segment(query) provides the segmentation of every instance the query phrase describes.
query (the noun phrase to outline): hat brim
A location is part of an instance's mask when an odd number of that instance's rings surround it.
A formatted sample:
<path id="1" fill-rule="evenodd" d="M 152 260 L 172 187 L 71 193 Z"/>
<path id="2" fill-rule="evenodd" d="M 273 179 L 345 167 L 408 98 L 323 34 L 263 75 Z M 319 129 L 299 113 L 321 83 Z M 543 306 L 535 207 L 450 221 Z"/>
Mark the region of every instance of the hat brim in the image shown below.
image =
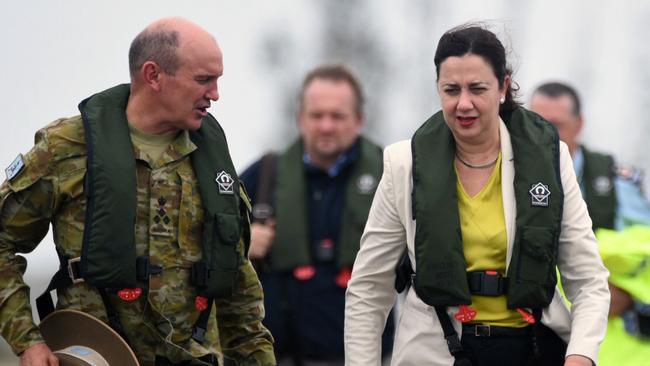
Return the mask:
<path id="1" fill-rule="evenodd" d="M 82 346 L 90 348 L 102 355 L 110 365 L 131 366 L 139 366 L 137 357 L 129 346 L 110 326 L 98 319 L 86 313 L 75 310 L 66 309 L 54 311 L 42 320 L 39 327 L 46 343 L 52 351 L 60 350 L 70 346 Z"/>

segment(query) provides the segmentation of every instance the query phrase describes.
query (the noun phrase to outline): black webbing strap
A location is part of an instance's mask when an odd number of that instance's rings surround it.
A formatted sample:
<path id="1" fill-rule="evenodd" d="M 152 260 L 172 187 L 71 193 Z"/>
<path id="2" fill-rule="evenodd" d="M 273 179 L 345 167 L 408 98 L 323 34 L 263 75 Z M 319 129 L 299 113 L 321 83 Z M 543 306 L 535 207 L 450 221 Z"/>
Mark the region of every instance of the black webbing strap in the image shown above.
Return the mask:
<path id="1" fill-rule="evenodd" d="M 446 307 L 442 306 L 434 306 L 438 318 L 443 330 L 444 336 L 448 346 L 450 353 L 455 359 L 454 366 L 472 366 L 471 362 L 464 351 L 457 333 L 446 311 Z"/>
<path id="2" fill-rule="evenodd" d="M 279 157 L 276 153 L 270 152 L 264 155 L 260 160 L 258 171 L 258 176 L 252 212 L 253 222 L 260 223 L 265 223 L 269 219 L 274 217 L 273 198 L 275 187 L 277 168 Z M 290 301 L 288 288 L 290 279 L 282 277 L 280 279 L 280 290 L 281 294 L 280 305 L 280 309 L 285 325 L 289 331 L 287 349 L 294 366 L 303 366 L 302 348 L 298 330 L 298 325 L 295 319 L 295 313 Z M 271 272 L 272 268 L 269 260 L 269 256 L 252 262 L 258 272 Z"/>
<path id="3" fill-rule="evenodd" d="M 199 343 L 203 343 L 205 340 L 205 333 L 208 326 L 209 318 L 214 301 L 213 299 L 208 299 L 208 305 L 206 309 L 202 311 L 194 326 L 193 334 L 192 335 L 192 339 Z"/>
<path id="4" fill-rule="evenodd" d="M 405 250 L 400 261 L 395 270 L 396 275 L 395 282 L 395 288 L 398 293 L 401 293 L 412 285 L 413 277 L 415 273 L 412 268 L 411 262 L 407 251 Z"/>
<path id="5" fill-rule="evenodd" d="M 252 210 L 252 215 L 255 222 L 263 223 L 268 219 L 274 217 L 274 210 L 272 204 L 273 193 L 275 186 L 275 179 L 277 168 L 278 157 L 276 153 L 269 152 L 260 159 L 258 180 L 255 195 L 255 203 Z"/>
<path id="6" fill-rule="evenodd" d="M 536 323 L 533 326 L 533 354 L 534 358 L 530 365 L 549 366 L 563 366 L 566 355 L 567 345 L 553 330 L 546 326 L 541 322 L 542 314 L 542 308 L 532 309 L 532 313 Z"/>
<path id="7" fill-rule="evenodd" d="M 108 320 L 109 326 L 114 330 L 128 343 L 128 339 L 125 334 L 122 324 L 119 318 L 119 315 L 113 306 L 108 295 L 108 292 L 106 288 L 97 288 L 100 295 L 104 304 Z"/>
<path id="8" fill-rule="evenodd" d="M 54 311 L 55 307 L 51 295 L 51 291 L 56 290 L 58 292 L 76 283 L 84 281 L 80 271 L 80 257 L 73 258 L 59 255 L 60 265 L 59 269 L 52 278 L 47 288 L 36 300 L 37 310 L 41 321 L 48 315 Z M 126 337 L 118 314 L 111 303 L 105 288 L 97 288 L 105 307 L 107 316 L 110 325 L 128 344 L 128 340 Z"/>
<path id="9" fill-rule="evenodd" d="M 208 281 L 209 271 L 205 262 L 196 262 L 192 264 L 190 274 L 190 284 L 197 288 L 201 288 L 206 286 Z"/>
<path id="10" fill-rule="evenodd" d="M 84 281 L 80 274 L 80 269 L 79 265 L 80 261 L 80 257 L 74 258 L 70 258 L 66 256 L 59 256 L 60 264 L 59 270 L 53 276 L 47 288 L 36 300 L 36 304 L 39 317 L 41 321 L 48 315 L 55 310 L 55 306 L 51 296 L 51 291 L 56 290 L 58 291 L 78 282 Z"/>
<path id="11" fill-rule="evenodd" d="M 298 321 L 291 301 L 289 288 L 292 274 L 284 274 L 279 278 L 280 282 L 281 299 L 280 297 L 280 310 L 284 321 L 284 325 L 288 331 L 287 341 L 288 345 L 283 345 L 287 350 L 294 366 L 303 366 L 303 349 L 302 342 L 299 331 Z"/>
<path id="12" fill-rule="evenodd" d="M 211 354 L 209 354 L 199 358 L 199 360 L 200 360 L 209 364 L 210 365 L 218 366 L 218 359 L 215 355 Z"/>
<path id="13" fill-rule="evenodd" d="M 275 188 L 277 165 L 279 157 L 276 153 L 268 152 L 260 160 L 258 170 L 258 174 L 254 199 L 254 204 L 252 208 L 252 215 L 253 223 L 258 223 L 263 224 L 269 219 L 274 218 L 273 195 Z M 252 261 L 257 272 L 272 272 L 272 267 L 268 254 L 267 257 Z"/>
<path id="14" fill-rule="evenodd" d="M 72 258 L 65 256 L 59 256 L 60 262 L 59 270 L 53 276 L 46 290 L 36 299 L 36 303 L 39 316 L 41 320 L 55 310 L 55 307 L 51 295 L 51 291 L 56 290 L 58 291 L 66 288 L 77 282 L 83 282 L 84 280 L 80 272 L 80 257 Z M 162 267 L 151 264 L 148 257 L 137 257 L 136 262 L 137 281 L 148 281 L 150 275 L 154 274 L 158 274 L 162 272 Z"/>
<path id="15" fill-rule="evenodd" d="M 478 271 L 474 272 L 468 272 L 467 275 L 468 284 L 471 294 L 485 296 L 499 296 L 507 294 L 508 288 L 508 278 L 501 275 L 495 271 Z"/>
<path id="16" fill-rule="evenodd" d="M 146 256 L 141 256 L 136 258 L 136 277 L 138 281 L 148 282 L 151 275 L 156 275 L 162 273 L 162 267 L 158 265 L 151 264 L 150 258 Z"/>

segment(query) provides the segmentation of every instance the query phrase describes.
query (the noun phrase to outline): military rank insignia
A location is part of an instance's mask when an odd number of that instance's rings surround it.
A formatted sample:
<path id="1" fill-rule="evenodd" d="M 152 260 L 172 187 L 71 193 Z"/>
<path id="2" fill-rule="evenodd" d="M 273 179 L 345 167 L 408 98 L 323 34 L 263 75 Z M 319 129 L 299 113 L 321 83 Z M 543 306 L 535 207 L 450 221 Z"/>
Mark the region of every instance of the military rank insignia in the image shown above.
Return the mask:
<path id="1" fill-rule="evenodd" d="M 21 155 L 20 153 L 13 161 L 5 170 L 7 180 L 11 180 L 12 179 L 20 173 L 25 166 L 22 153 Z"/>
<path id="2" fill-rule="evenodd" d="M 218 186 L 219 192 L 221 194 L 228 194 L 233 195 L 234 193 L 233 184 L 234 186 L 234 180 L 226 171 L 220 171 L 217 175 L 215 180 Z"/>

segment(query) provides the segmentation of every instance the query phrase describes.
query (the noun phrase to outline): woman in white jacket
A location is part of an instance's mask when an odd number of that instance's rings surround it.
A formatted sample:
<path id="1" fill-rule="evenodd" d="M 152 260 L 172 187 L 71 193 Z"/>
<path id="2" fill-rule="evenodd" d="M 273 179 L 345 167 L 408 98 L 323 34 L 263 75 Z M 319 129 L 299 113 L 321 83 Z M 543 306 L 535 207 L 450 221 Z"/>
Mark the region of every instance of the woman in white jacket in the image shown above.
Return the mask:
<path id="1" fill-rule="evenodd" d="M 395 301 L 395 267 L 406 252 L 415 274 L 403 307 L 394 345 L 392 365 L 527 365 L 533 362 L 572 365 L 596 365 L 599 344 L 604 337 L 609 302 L 607 271 L 602 264 L 585 204 L 581 196 L 566 145 L 559 141 L 555 128 L 535 114 L 524 109 L 514 100 L 511 77 L 503 45 L 493 33 L 480 26 L 464 26 L 447 31 L 440 40 L 434 61 L 442 110 L 425 122 L 410 141 L 399 142 L 385 149 L 384 172 L 373 202 L 347 292 L 345 327 L 346 365 L 380 365 L 380 339 L 389 311 Z M 549 361 L 539 331 L 549 328 L 567 344 L 558 361 Z M 569 312 L 556 288 L 556 265 L 560 271 L 565 292 L 573 306 Z"/>

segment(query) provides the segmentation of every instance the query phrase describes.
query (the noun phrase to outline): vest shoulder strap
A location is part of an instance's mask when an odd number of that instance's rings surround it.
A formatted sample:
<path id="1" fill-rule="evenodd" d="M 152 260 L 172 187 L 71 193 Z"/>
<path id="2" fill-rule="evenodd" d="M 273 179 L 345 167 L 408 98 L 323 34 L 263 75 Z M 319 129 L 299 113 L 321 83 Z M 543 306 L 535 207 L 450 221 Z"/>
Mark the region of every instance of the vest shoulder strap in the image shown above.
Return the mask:
<path id="1" fill-rule="evenodd" d="M 195 131 L 190 131 L 190 138 L 198 147 L 191 155 L 192 164 L 199 183 L 199 188 L 205 212 L 203 234 L 203 261 L 207 264 L 208 278 L 206 286 L 200 289 L 200 293 L 207 298 L 225 298 L 231 295 L 237 282 L 237 275 L 242 256 L 238 249 L 238 244 L 242 238 L 243 226 L 249 224 L 248 217 L 242 217 L 243 211 L 240 206 L 245 204 L 240 201 L 240 182 L 230 156 L 225 133 L 213 115 L 209 114 L 203 119 L 201 128 Z"/>
<path id="2" fill-rule="evenodd" d="M 79 106 L 83 122 L 87 148 L 87 166 L 85 192 L 87 200 L 81 259 L 81 271 L 84 278 L 90 285 L 97 287 L 129 288 L 136 287 L 136 270 L 135 233 L 134 229 L 136 200 L 136 166 L 125 112 L 129 96 L 129 84 L 123 84 L 92 96 L 81 102 Z M 104 245 L 110 242 L 114 245 Z"/>
<path id="3" fill-rule="evenodd" d="M 278 158 L 277 170 L 275 178 L 274 201 L 274 210 L 276 221 L 276 233 L 270 256 L 270 263 L 274 270 L 279 271 L 291 270 L 299 266 L 310 264 L 311 260 L 309 245 L 308 192 L 307 193 L 306 173 L 304 168 L 302 139 L 298 139 L 284 152 Z"/>
<path id="4" fill-rule="evenodd" d="M 355 260 L 360 244 L 360 240 L 367 220 L 374 195 L 383 171 L 383 152 L 382 148 L 365 138 L 361 136 L 360 147 L 360 155 L 358 160 L 354 165 L 346 186 L 345 199 L 340 231 L 337 261 L 338 268 L 346 267 L 351 268 Z"/>
<path id="5" fill-rule="evenodd" d="M 512 259 L 508 268 L 508 307 L 512 309 L 545 307 L 551 302 L 557 282 L 555 266 L 557 262 L 558 244 L 561 228 L 564 198 L 560 167 L 560 141 L 555 127 L 536 114 L 523 108 L 518 108 L 504 121 L 508 129 L 513 150 L 515 175 L 514 180 L 516 207 L 515 235 L 512 251 Z"/>
<path id="6" fill-rule="evenodd" d="M 424 302 L 432 306 L 447 306 L 471 303 L 469 288 L 466 279 L 466 265 L 462 244 L 456 189 L 457 178 L 454 166 L 455 143 L 452 134 L 445 122 L 442 112 L 437 112 L 417 130 L 412 139 L 412 170 L 413 178 L 412 207 L 416 221 L 415 246 L 415 255 L 417 272 L 413 284 L 415 291 Z"/>

